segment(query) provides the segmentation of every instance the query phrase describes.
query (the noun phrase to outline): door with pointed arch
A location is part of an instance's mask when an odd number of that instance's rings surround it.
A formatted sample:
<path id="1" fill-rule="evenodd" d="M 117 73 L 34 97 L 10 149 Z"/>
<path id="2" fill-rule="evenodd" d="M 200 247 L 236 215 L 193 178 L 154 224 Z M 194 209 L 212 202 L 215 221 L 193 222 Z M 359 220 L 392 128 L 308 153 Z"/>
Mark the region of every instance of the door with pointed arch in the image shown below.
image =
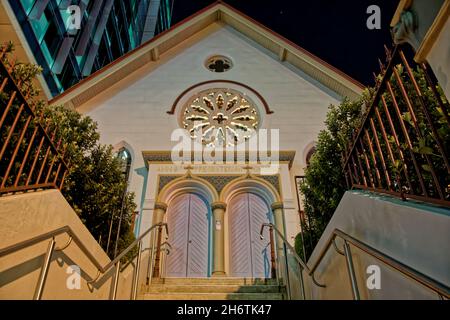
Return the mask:
<path id="1" fill-rule="evenodd" d="M 266 227 L 263 236 L 263 240 L 260 236 L 261 226 L 271 221 L 271 211 L 265 201 L 257 195 L 250 193 L 242 193 L 232 198 L 229 207 L 229 222 L 230 274 L 233 277 L 260 278 L 271 278 L 271 266 L 270 245 L 268 232 Z"/>
<path id="2" fill-rule="evenodd" d="M 166 258 L 165 273 L 165 277 L 180 278 L 204 278 L 209 276 L 210 272 L 209 264 L 210 240 L 210 218 L 209 211 L 205 201 L 198 195 L 191 193 L 187 193 L 178 196 L 170 202 L 167 213 L 167 222 L 169 230 L 169 242 L 172 248 Z"/>

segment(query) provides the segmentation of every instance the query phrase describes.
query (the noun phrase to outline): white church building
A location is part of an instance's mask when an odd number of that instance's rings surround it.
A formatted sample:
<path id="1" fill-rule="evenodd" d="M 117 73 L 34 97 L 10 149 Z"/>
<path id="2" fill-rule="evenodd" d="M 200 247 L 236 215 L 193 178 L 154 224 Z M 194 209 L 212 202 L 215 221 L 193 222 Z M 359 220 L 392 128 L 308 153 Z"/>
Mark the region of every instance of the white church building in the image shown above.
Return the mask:
<path id="1" fill-rule="evenodd" d="M 338 104 L 345 96 L 354 99 L 361 94 L 363 86 L 340 71 L 226 4 L 218 2 L 187 19 L 82 81 L 49 103 L 63 104 L 93 118 L 98 124 L 102 143 L 110 144 L 130 157 L 129 191 L 135 192 L 138 211 L 135 226 L 136 235 L 142 234 L 157 222 L 166 222 L 169 230 L 168 240 L 172 249 L 161 272 L 163 277 L 206 278 L 216 276 L 261 278 L 271 278 L 269 237 L 259 237 L 263 223 L 273 223 L 292 244 L 300 229 L 299 207 L 295 177 L 302 176 L 320 130 L 324 129 L 324 121 L 330 104 Z M 241 148 L 257 134 L 270 132 L 269 142 L 276 150 L 253 157 L 254 148 Z M 212 148 L 219 141 L 227 146 L 227 161 L 210 161 L 196 155 Z M 184 140 L 191 139 L 195 150 L 183 153 L 184 163 L 174 161 L 174 152 L 180 144 L 180 128 L 185 132 Z M 275 165 L 275 170 L 265 170 L 268 164 Z"/>

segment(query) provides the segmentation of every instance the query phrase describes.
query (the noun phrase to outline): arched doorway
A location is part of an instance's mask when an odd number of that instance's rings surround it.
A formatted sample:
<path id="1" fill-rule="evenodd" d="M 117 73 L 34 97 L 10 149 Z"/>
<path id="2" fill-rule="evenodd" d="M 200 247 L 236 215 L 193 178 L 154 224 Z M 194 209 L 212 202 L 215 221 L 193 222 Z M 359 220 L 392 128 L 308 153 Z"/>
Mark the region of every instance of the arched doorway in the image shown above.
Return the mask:
<path id="1" fill-rule="evenodd" d="M 271 258 L 269 238 L 267 228 L 265 230 L 264 239 L 261 239 L 260 232 L 262 224 L 271 222 L 271 210 L 265 201 L 257 195 L 252 193 L 240 193 L 232 198 L 229 205 L 229 224 L 230 276 L 235 277 L 262 278 L 270 278 L 271 274 L 271 266 L 270 262 Z"/>
<path id="2" fill-rule="evenodd" d="M 167 222 L 169 230 L 169 242 L 172 248 L 166 259 L 165 277 L 198 278 L 208 277 L 210 272 L 209 264 L 210 232 L 210 216 L 208 208 L 205 201 L 199 195 L 192 193 L 187 193 L 176 196 L 170 203 L 167 214 Z"/>

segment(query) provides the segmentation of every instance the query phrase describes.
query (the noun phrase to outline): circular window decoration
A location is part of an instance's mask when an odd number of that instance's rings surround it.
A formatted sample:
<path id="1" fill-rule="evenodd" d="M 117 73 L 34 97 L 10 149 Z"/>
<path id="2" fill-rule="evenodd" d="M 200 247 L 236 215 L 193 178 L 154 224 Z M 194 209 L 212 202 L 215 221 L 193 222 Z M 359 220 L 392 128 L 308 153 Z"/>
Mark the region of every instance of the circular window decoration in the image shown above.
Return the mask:
<path id="1" fill-rule="evenodd" d="M 182 127 L 188 131 L 192 139 L 201 139 L 202 144 L 213 147 L 216 146 L 233 146 L 239 143 L 247 141 L 259 129 L 260 121 L 260 116 L 257 107 L 249 97 L 235 90 L 227 89 L 210 89 L 201 92 L 188 100 L 182 110 L 181 117 Z"/>
<path id="2" fill-rule="evenodd" d="M 210 58 L 206 61 L 205 65 L 211 72 L 222 73 L 230 70 L 233 66 L 231 59 L 224 56 L 215 56 Z"/>

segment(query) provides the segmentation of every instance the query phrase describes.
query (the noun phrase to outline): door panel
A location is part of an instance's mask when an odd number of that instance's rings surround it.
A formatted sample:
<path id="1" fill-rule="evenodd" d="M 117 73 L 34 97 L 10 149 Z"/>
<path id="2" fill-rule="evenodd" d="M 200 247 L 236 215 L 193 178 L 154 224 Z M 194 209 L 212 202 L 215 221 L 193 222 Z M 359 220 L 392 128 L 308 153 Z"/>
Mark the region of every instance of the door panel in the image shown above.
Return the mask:
<path id="1" fill-rule="evenodd" d="M 229 228 L 230 230 L 230 275 L 237 277 L 248 277 L 252 272 L 251 261 L 251 250 L 249 228 L 250 230 L 249 219 L 247 194 L 242 194 L 233 198 L 230 208 Z"/>
<path id="2" fill-rule="evenodd" d="M 262 240 L 260 236 L 261 226 L 265 223 L 269 223 L 268 213 L 269 215 L 269 209 L 263 200 L 259 197 L 249 193 L 249 208 L 251 228 L 250 229 L 252 248 L 252 269 L 254 278 L 266 278 L 270 277 L 270 254 L 269 233 L 267 228 L 264 229 L 263 238 Z"/>
<path id="3" fill-rule="evenodd" d="M 233 198 L 230 207 L 230 215 L 229 219 L 230 233 L 230 274 L 235 277 L 270 278 L 270 250 L 268 232 L 266 228 L 264 235 L 264 239 L 260 239 L 260 231 L 262 224 L 269 222 L 269 209 L 263 200 L 258 196 L 251 194 L 242 194 Z"/>
<path id="4" fill-rule="evenodd" d="M 194 194 L 184 194 L 173 199 L 169 206 L 167 214 L 167 221 L 169 229 L 169 242 L 173 247 L 166 259 L 166 277 L 208 277 L 208 271 L 209 232 L 208 211 L 206 204 L 201 198 Z"/>
<path id="5" fill-rule="evenodd" d="M 169 230 L 169 243 L 171 244 L 172 248 L 166 258 L 166 277 L 186 277 L 187 252 L 188 230 L 190 194 L 185 194 L 179 196 L 172 201 L 171 202 L 167 214 L 167 222 Z"/>
<path id="6" fill-rule="evenodd" d="M 208 210 L 204 201 L 198 196 L 191 194 L 190 199 L 190 210 L 189 214 L 190 218 L 189 225 L 188 258 L 187 273 L 187 277 L 207 277 L 208 270 L 209 232 Z"/>

